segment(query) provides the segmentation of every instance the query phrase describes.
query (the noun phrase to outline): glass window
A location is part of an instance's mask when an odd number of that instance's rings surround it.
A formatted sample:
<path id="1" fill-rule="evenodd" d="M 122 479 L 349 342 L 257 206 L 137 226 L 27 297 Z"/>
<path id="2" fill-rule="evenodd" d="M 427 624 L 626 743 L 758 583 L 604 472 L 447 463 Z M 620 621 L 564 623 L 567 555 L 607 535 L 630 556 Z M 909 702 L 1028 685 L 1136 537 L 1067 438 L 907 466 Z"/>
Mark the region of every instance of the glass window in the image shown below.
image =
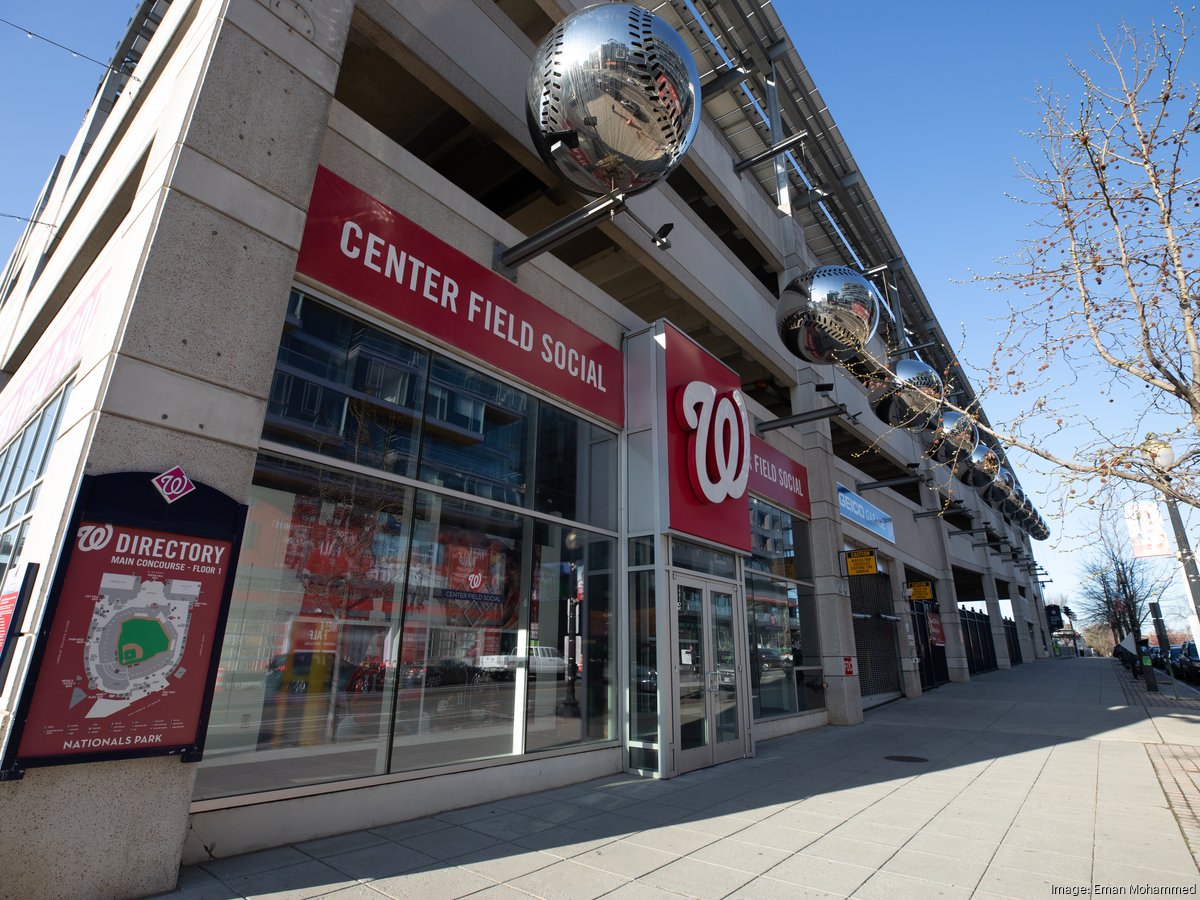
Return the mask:
<path id="1" fill-rule="evenodd" d="M 51 399 L 8 444 L 0 454 L 0 528 L 4 533 L 0 541 L 0 583 L 4 582 L 8 569 L 18 565 L 28 520 L 35 508 L 41 484 L 61 421 L 61 413 L 71 388 L 69 384 Z"/>
<path id="2" fill-rule="evenodd" d="M 811 565 L 806 563 L 809 556 L 807 522 L 782 509 L 771 505 L 755 497 L 751 497 L 750 504 L 752 556 L 748 563 L 751 568 L 781 577 L 792 578 L 811 578 Z M 797 563 L 802 557 L 806 562 L 800 566 L 808 570 L 801 572 Z"/>
<path id="3" fill-rule="evenodd" d="M 267 450 L 260 454 L 206 750 L 196 788 L 197 798 L 215 797 L 465 762 L 615 737 L 614 647 L 610 638 L 616 539 L 580 528 L 587 524 L 616 529 L 617 436 L 462 364 L 422 350 L 294 290 L 290 302 L 264 427 L 263 440 L 305 448 L 329 458 L 324 465 L 303 464 Z M 427 483 L 425 490 L 338 470 L 343 460 Z M 501 503 L 563 517 L 552 523 L 504 507 Z"/>
<path id="4" fill-rule="evenodd" d="M 731 554 L 681 540 L 672 540 L 672 564 L 677 567 L 725 578 L 736 578 L 736 558 Z"/>
<path id="5" fill-rule="evenodd" d="M 812 570 L 808 521 L 756 498 L 751 498 L 752 555 L 747 562 L 746 582 L 749 653 L 754 718 L 758 719 L 787 715 L 825 706 L 815 593 L 810 582 Z"/>
<path id="6" fill-rule="evenodd" d="M 207 735 L 205 758 L 197 777 L 197 797 L 212 797 L 383 773 L 397 666 L 396 647 L 407 556 L 407 533 L 412 491 L 372 479 L 347 475 L 271 456 L 261 456 L 255 476 Z"/>
<path id="7" fill-rule="evenodd" d="M 657 621 L 655 606 L 655 573 L 651 571 L 638 571 L 629 574 L 629 619 L 631 632 L 630 675 L 630 736 L 633 740 L 658 743 L 658 688 Z"/>
<path id="8" fill-rule="evenodd" d="M 654 564 L 656 537 L 650 536 L 630 538 L 628 542 L 628 564 L 632 567 L 649 566 Z"/>
<path id="9" fill-rule="evenodd" d="M 604 529 L 616 530 L 617 435 L 464 365 L 428 352 L 294 289 L 291 298 L 269 398 L 263 438 L 468 493 L 483 499 L 526 507 Z"/>
<path id="10" fill-rule="evenodd" d="M 512 678 L 524 597 L 528 594 L 522 574 L 525 523 L 523 517 L 466 501 L 419 491 L 415 509 L 412 547 L 400 657 L 400 686 L 395 717 L 395 741 L 391 752 L 392 770 L 398 771 L 514 753 L 515 684 Z"/>
<path id="11" fill-rule="evenodd" d="M 616 530 L 617 465 L 617 443 L 615 435 L 560 409 L 542 403 L 539 411 L 536 462 L 535 509 L 611 530 Z"/>
<path id="12" fill-rule="evenodd" d="M 488 499 L 521 506 L 526 505 L 530 441 L 534 404 L 528 395 L 487 376 L 444 358 L 433 359 L 430 376 L 430 400 L 425 426 L 425 436 L 421 456 L 420 479 Z"/>
<path id="13" fill-rule="evenodd" d="M 263 438 L 312 450 L 325 455 L 411 477 L 415 471 L 420 406 L 423 400 L 428 356 L 423 350 L 294 291 L 291 296 L 268 403 Z"/>
<path id="14" fill-rule="evenodd" d="M 612 620 L 614 540 L 561 525 L 535 524 L 533 597 L 529 621 L 526 749 L 531 751 L 589 740 L 612 739 L 612 712 L 615 708 L 615 688 L 612 667 L 615 654 L 609 629 Z"/>

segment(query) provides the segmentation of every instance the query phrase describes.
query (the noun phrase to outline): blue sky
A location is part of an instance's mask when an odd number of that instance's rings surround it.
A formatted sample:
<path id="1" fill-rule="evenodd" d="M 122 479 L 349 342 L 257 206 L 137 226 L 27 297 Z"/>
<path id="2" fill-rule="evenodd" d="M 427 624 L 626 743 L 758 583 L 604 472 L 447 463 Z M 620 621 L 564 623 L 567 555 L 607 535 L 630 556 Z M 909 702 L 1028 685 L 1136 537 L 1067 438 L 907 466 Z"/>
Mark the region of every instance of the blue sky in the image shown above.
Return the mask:
<path id="1" fill-rule="evenodd" d="M 1064 58 L 1086 59 L 1098 25 L 1110 33 L 1123 16 L 1140 28 L 1171 11 L 1166 0 L 1008 0 L 1004 2 L 929 0 L 901 4 L 867 0 L 816 3 L 781 0 L 775 4 L 943 326 L 967 361 L 982 366 L 988 362 L 1004 303 L 979 285 L 958 283 L 975 271 L 987 272 L 1026 235 L 1029 212 L 1004 196 L 1021 191 L 1015 161 L 1032 157 L 1037 148 L 1020 133 L 1036 125 L 1036 107 L 1031 101 L 1037 84 L 1070 85 Z M 6 129 L 0 145 L 0 214 L 26 216 L 57 156 L 68 148 L 103 73 L 101 67 L 0 24 L 0 59 L 9 88 L 0 104 Z M 5 0 L 0 16 L 107 63 L 136 5 L 135 0 Z M 1081 543 L 1077 537 L 1055 547 L 1059 535 L 1087 535 L 1095 519 L 1080 513 L 1065 523 L 1051 520 L 1050 483 L 1024 466 L 1018 476 L 1050 522 L 1056 536 L 1035 549 L 1054 580 L 1047 593 L 1074 591 Z M 24 223 L 0 217 L 0 256 L 7 257 Z M 1166 606 L 1181 606 L 1184 594 L 1180 587 Z M 989 402 L 991 418 L 1002 418 L 1004 408 Z"/>
<path id="2" fill-rule="evenodd" d="M 1123 19 L 1140 31 L 1171 16 L 1171 4 L 1162 0 L 1074 0 L 983 2 L 927 0 L 905 4 L 848 0 L 835 4 L 781 0 L 776 5 L 799 53 L 888 220 L 947 335 L 966 362 L 982 367 L 989 361 L 1004 308 L 1004 298 L 968 281 L 972 272 L 994 272 L 997 259 L 1014 251 L 1020 239 L 1031 237 L 1032 211 L 1006 196 L 1027 194 L 1017 176 L 1017 161 L 1037 160 L 1037 146 L 1024 133 L 1038 126 L 1037 85 L 1048 86 L 1078 96 L 1065 59 L 1090 64 L 1098 27 L 1112 36 Z M 1047 518 L 1053 532 L 1051 541 L 1035 544 L 1035 553 L 1054 579 L 1045 589 L 1049 595 L 1075 592 L 1081 552 L 1096 529 L 1096 514 L 1081 511 L 1057 521 L 1057 504 L 1051 501 L 1053 479 L 1040 476 L 1013 454 L 1021 483 Z M 1164 600 L 1164 609 L 1186 609 L 1186 590 L 1179 578 Z M 988 398 L 989 417 L 997 421 L 1010 411 L 999 399 Z M 1192 77 L 1200 79 L 1200 56 L 1192 56 Z M 1165 572 L 1179 568 L 1164 561 Z"/>

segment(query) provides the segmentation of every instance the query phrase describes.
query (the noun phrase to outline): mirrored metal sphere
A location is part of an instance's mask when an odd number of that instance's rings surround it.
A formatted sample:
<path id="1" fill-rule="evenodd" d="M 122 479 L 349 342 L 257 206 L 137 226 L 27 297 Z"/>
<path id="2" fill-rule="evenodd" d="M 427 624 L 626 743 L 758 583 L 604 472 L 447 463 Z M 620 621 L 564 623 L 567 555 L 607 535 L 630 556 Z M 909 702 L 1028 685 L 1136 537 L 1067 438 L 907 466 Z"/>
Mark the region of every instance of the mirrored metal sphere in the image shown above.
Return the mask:
<path id="1" fill-rule="evenodd" d="M 797 357 L 811 363 L 844 362 L 864 347 L 874 334 L 878 324 L 879 307 L 874 294 L 865 278 L 852 269 L 841 266 L 821 266 L 804 273 L 790 282 L 781 293 L 776 312 L 777 330 L 786 348 Z"/>
<path id="2" fill-rule="evenodd" d="M 648 187 L 669 173 L 688 150 L 699 126 L 699 74 L 685 42 L 663 19 L 634 4 L 612 3 L 588 7 L 565 18 L 545 38 L 535 54 L 526 93 L 527 120 L 534 146 L 547 164 L 579 190 L 590 195 L 637 191 Z"/>
<path id="3" fill-rule="evenodd" d="M 983 499 L 997 509 L 1003 509 L 1005 504 L 1009 503 L 1012 499 L 1015 482 L 1015 478 L 1012 473 L 1007 467 L 1000 465 L 993 481 L 982 489 Z"/>
<path id="4" fill-rule="evenodd" d="M 1022 499 L 1020 506 L 1012 516 L 1020 528 L 1026 532 L 1030 531 L 1035 521 L 1035 509 L 1029 497 L 1026 494 Z"/>
<path id="5" fill-rule="evenodd" d="M 1048 526 L 1039 514 L 1034 527 L 1030 531 L 1030 536 L 1036 540 L 1041 541 L 1048 539 L 1050 532 Z"/>
<path id="6" fill-rule="evenodd" d="M 929 450 L 930 455 L 938 461 L 955 467 L 965 466 L 978 444 L 978 431 L 973 420 L 968 416 L 955 410 L 943 410 L 935 427 Z"/>
<path id="7" fill-rule="evenodd" d="M 1000 507 L 1002 513 L 1019 523 L 1019 514 L 1025 502 L 1025 494 L 1019 483 L 1014 476 L 1011 485 L 1011 491 L 1010 495 L 1002 500 Z"/>
<path id="8" fill-rule="evenodd" d="M 961 481 L 970 486 L 982 490 L 992 483 L 1000 466 L 999 456 L 993 449 L 980 442 L 971 454 L 966 465 L 959 468 L 958 475 Z"/>
<path id="9" fill-rule="evenodd" d="M 932 367 L 917 359 L 901 358 L 894 363 L 894 377 L 881 383 L 870 391 L 870 402 L 877 416 L 889 425 L 919 431 L 932 429 L 938 420 L 944 395 L 944 387 L 941 377 Z"/>

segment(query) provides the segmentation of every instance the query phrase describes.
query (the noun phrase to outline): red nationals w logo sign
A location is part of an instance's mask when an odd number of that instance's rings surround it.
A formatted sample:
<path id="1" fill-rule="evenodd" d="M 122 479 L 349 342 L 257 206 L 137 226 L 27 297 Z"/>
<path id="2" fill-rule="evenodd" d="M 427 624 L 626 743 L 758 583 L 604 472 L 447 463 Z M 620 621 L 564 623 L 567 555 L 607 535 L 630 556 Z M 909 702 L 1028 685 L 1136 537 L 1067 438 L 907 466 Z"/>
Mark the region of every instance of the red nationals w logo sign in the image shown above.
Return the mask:
<path id="1" fill-rule="evenodd" d="M 751 550 L 749 502 L 753 463 L 748 403 L 742 391 L 739 376 L 673 326 L 664 322 L 654 342 L 663 348 L 663 389 L 659 399 L 662 422 L 665 427 L 670 530 L 743 551 Z"/>
<path id="2" fill-rule="evenodd" d="M 689 479 L 697 495 L 714 504 L 742 497 L 746 491 L 750 468 L 750 436 L 748 416 L 744 400 L 739 389 L 718 397 L 713 385 L 694 380 L 678 393 L 675 412 L 680 425 L 690 432 L 688 440 L 688 463 Z"/>

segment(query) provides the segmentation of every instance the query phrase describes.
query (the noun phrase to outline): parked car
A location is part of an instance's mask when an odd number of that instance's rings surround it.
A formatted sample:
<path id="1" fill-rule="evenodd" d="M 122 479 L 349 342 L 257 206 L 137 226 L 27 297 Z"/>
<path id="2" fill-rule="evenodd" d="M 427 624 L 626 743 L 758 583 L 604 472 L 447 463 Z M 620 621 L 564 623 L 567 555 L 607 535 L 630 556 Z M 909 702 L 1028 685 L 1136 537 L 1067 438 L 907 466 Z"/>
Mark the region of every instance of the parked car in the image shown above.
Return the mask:
<path id="1" fill-rule="evenodd" d="M 752 655 L 754 662 L 763 672 L 772 669 L 780 669 L 784 668 L 786 661 L 776 649 L 765 647 L 757 647 L 752 649 Z"/>
<path id="2" fill-rule="evenodd" d="M 1152 645 L 1149 650 L 1149 654 L 1152 666 L 1156 668 L 1164 668 L 1164 663 L 1161 652 L 1160 647 L 1156 645 Z"/>
<path id="3" fill-rule="evenodd" d="M 461 659 L 448 658 L 421 664 L 411 664 L 405 668 L 405 683 L 413 686 L 422 684 L 430 689 L 445 685 L 463 685 L 477 683 L 484 677 L 478 668 Z"/>
<path id="4" fill-rule="evenodd" d="M 1192 683 L 1200 683 L 1200 652 L 1195 641 L 1187 641 L 1181 645 L 1179 658 L 1173 671 L 1183 680 Z"/>
<path id="5" fill-rule="evenodd" d="M 479 664 L 481 670 L 494 678 L 510 678 L 515 674 L 523 659 L 527 659 L 527 668 L 530 676 L 549 675 L 564 679 L 567 668 L 567 661 L 555 646 L 533 646 L 528 648 L 528 657 L 523 657 L 516 653 L 496 655 L 487 655 L 480 657 Z"/>
<path id="6" fill-rule="evenodd" d="M 1166 656 L 1164 669 L 1169 673 L 1173 673 L 1176 664 L 1179 658 L 1181 649 L 1181 645 L 1171 645 Z"/>

